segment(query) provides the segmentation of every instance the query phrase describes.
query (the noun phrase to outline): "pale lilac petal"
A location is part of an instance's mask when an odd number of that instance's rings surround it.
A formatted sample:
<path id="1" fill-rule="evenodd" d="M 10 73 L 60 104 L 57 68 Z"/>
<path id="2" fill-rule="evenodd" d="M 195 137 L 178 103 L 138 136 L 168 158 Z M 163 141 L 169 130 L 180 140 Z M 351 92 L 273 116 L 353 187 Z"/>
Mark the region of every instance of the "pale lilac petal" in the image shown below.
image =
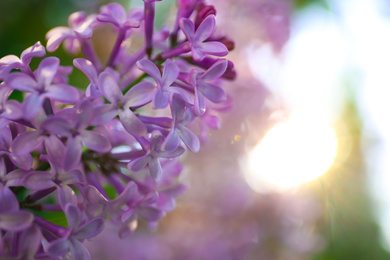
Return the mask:
<path id="1" fill-rule="evenodd" d="M 200 143 L 198 137 L 186 127 L 182 126 L 178 129 L 180 129 L 180 137 L 186 145 L 190 151 L 194 152 L 198 152 L 200 148 Z"/>
<path id="2" fill-rule="evenodd" d="M 12 154 L 9 154 L 9 157 L 14 164 L 20 168 L 24 170 L 30 170 L 33 162 L 33 159 L 30 153 L 27 153 L 22 156 L 16 155 Z"/>
<path id="3" fill-rule="evenodd" d="M 194 35 L 194 40 L 198 42 L 202 42 L 209 38 L 213 32 L 215 28 L 215 17 L 214 15 L 210 15 L 205 19 L 204 19 L 197 29 Z"/>
<path id="4" fill-rule="evenodd" d="M 34 217 L 30 212 L 24 211 L 18 211 L 20 212 L 8 213 L 0 214 L 0 229 L 17 232 L 26 229 L 30 226 L 33 221 Z"/>
<path id="5" fill-rule="evenodd" d="M 153 109 L 161 109 L 167 107 L 169 103 L 169 93 L 160 89 L 159 89 L 155 92 L 155 96 L 154 97 L 151 105 Z"/>
<path id="6" fill-rule="evenodd" d="M 205 58 L 205 54 L 199 50 L 199 49 L 194 46 L 192 47 L 191 48 L 192 55 L 195 61 L 201 61 Z"/>
<path id="7" fill-rule="evenodd" d="M 116 104 L 117 103 L 121 101 L 122 101 L 123 97 L 122 91 L 120 89 L 117 83 L 110 74 L 106 72 L 102 72 L 99 76 L 98 80 L 98 84 L 101 91 L 104 97 L 112 103 Z"/>
<path id="8" fill-rule="evenodd" d="M 177 78 L 180 72 L 178 67 L 174 62 L 169 59 L 165 62 L 165 64 L 164 66 L 162 80 L 163 82 L 161 87 L 167 87 L 171 85 Z"/>
<path id="9" fill-rule="evenodd" d="M 172 151 L 167 151 L 159 152 L 159 156 L 165 158 L 174 158 L 178 157 L 184 153 L 185 151 L 185 149 L 183 147 L 179 146 L 174 150 Z"/>
<path id="10" fill-rule="evenodd" d="M 206 107 L 203 95 L 197 89 L 196 87 L 195 90 L 195 95 L 194 110 L 194 114 L 197 116 L 203 115 L 206 110 Z"/>
<path id="11" fill-rule="evenodd" d="M 148 162 L 150 174 L 153 179 L 158 182 L 160 179 L 162 175 L 162 168 L 160 162 L 158 158 L 153 158 Z"/>
<path id="12" fill-rule="evenodd" d="M 75 239 L 72 239 L 70 242 L 70 250 L 74 260 L 90 260 L 90 254 L 86 247 L 79 241 Z"/>
<path id="13" fill-rule="evenodd" d="M 137 211 L 138 214 L 144 219 L 148 221 L 156 221 L 160 219 L 164 216 L 164 213 L 160 210 L 156 208 L 150 207 L 140 207 Z"/>
<path id="14" fill-rule="evenodd" d="M 7 187 L 0 187 L 0 214 L 6 213 L 17 212 L 19 209 L 19 203 L 13 192 Z"/>
<path id="15" fill-rule="evenodd" d="M 69 104 L 71 103 L 75 103 L 79 98 L 79 92 L 73 87 L 66 84 L 55 84 L 46 87 L 46 91 L 45 96 L 57 101 Z"/>
<path id="16" fill-rule="evenodd" d="M 186 103 L 193 105 L 194 103 L 194 97 L 189 93 L 185 90 L 179 87 L 171 87 L 170 90 L 170 92 L 177 94 L 179 94 L 181 97 L 185 102 Z"/>
<path id="17" fill-rule="evenodd" d="M 19 59 L 20 58 L 14 55 L 7 55 L 0 59 L 0 68 L 1 66 L 10 65 L 14 63 L 21 64 L 22 64 L 22 61 Z"/>
<path id="18" fill-rule="evenodd" d="M 150 156 L 149 155 L 145 155 L 139 158 L 135 159 L 128 164 L 127 167 L 130 171 L 137 172 L 141 170 L 148 164 L 150 160 Z"/>
<path id="19" fill-rule="evenodd" d="M 77 138 L 69 138 L 66 147 L 64 162 L 64 169 L 67 170 L 73 169 L 80 161 L 81 157 L 82 149 L 82 144 L 80 139 L 76 137 Z"/>
<path id="20" fill-rule="evenodd" d="M 33 257 L 38 250 L 41 245 L 42 241 L 41 242 L 42 236 L 40 229 L 35 225 L 32 225 L 26 230 L 21 234 L 21 242 L 19 245 L 19 252 L 20 252 L 28 258 L 25 259 L 34 259 L 34 257 Z"/>
<path id="21" fill-rule="evenodd" d="M 125 204 L 131 201 L 132 200 L 136 199 L 137 191 L 138 190 L 137 185 L 133 182 L 129 182 L 125 189 L 121 192 L 121 193 L 114 201 L 114 203 L 121 204 Z"/>
<path id="22" fill-rule="evenodd" d="M 67 185 L 61 185 L 57 187 L 57 189 L 59 202 L 60 204 L 62 209 L 66 209 L 66 205 L 76 205 L 78 202 L 77 197 L 75 193 L 72 188 Z M 71 225 L 68 222 L 69 226 Z"/>
<path id="23" fill-rule="evenodd" d="M 146 81 L 144 81 L 139 83 L 134 86 L 126 93 L 125 98 L 127 100 L 128 100 L 129 105 L 134 107 L 146 104 L 152 100 L 154 92 L 156 91 L 156 87 L 153 83 Z"/>
<path id="24" fill-rule="evenodd" d="M 50 85 L 59 67 L 59 62 L 60 64 L 59 58 L 55 57 L 47 57 L 41 61 L 36 71 L 34 71 L 34 75 L 36 76 L 38 82 L 43 83 L 45 87 Z"/>
<path id="25" fill-rule="evenodd" d="M 12 144 L 12 150 L 14 154 L 23 154 L 28 153 L 34 150 L 43 140 L 43 138 L 38 131 L 30 131 L 26 132 L 23 132 L 16 137 Z"/>
<path id="26" fill-rule="evenodd" d="M 162 146 L 162 149 L 168 151 L 172 151 L 176 149 L 179 145 L 180 139 L 179 140 L 179 135 L 176 129 L 173 129 L 167 136 Z"/>
<path id="27" fill-rule="evenodd" d="M 54 178 L 53 174 L 49 172 L 38 171 L 34 171 L 28 174 L 27 174 L 23 181 L 25 187 L 32 190 L 41 190 L 53 187 L 55 184 L 53 180 Z"/>
<path id="28" fill-rule="evenodd" d="M 69 245 L 67 237 L 62 237 L 64 238 L 60 238 L 49 243 L 47 250 L 48 253 L 52 255 L 58 256 L 62 256 L 66 254 L 67 253 L 69 249 Z"/>
<path id="29" fill-rule="evenodd" d="M 54 134 L 62 136 L 67 136 L 70 132 L 72 128 L 71 127 L 67 121 L 61 118 L 55 117 L 54 117 L 47 119 L 43 124 L 42 122 L 41 128 L 44 129 L 52 134 Z"/>
<path id="30" fill-rule="evenodd" d="M 216 117 L 218 116 L 212 115 L 206 115 L 208 116 L 204 119 L 206 122 L 208 127 L 215 130 L 219 129 L 221 126 L 221 122 L 220 118 Z"/>
<path id="31" fill-rule="evenodd" d="M 147 129 L 145 125 L 142 122 L 130 109 L 126 108 L 123 110 L 119 110 L 119 117 L 121 122 L 126 130 L 131 134 L 135 136 L 142 136 L 147 134 Z"/>
<path id="32" fill-rule="evenodd" d="M 65 212 L 69 228 L 73 229 L 79 227 L 80 223 L 81 223 L 82 217 L 81 212 L 76 205 L 70 203 L 65 206 Z"/>
<path id="33" fill-rule="evenodd" d="M 22 112 L 24 113 L 24 117 L 29 120 L 31 120 L 38 115 L 42 108 L 43 100 L 44 102 L 44 97 L 35 92 L 33 93 L 32 93 L 26 97 L 23 104 L 22 105 Z"/>
<path id="34" fill-rule="evenodd" d="M 116 3 L 111 3 L 101 8 L 101 14 L 98 15 L 97 18 L 98 21 L 107 23 L 111 23 L 118 26 L 119 27 L 126 22 L 127 18 L 127 15 L 124 9 L 120 4 Z"/>
<path id="35" fill-rule="evenodd" d="M 92 63 L 91 61 L 81 58 L 77 58 L 73 60 L 73 62 L 74 66 L 83 72 L 88 78 L 91 82 L 97 82 L 98 75 L 95 67 Z"/>
<path id="36" fill-rule="evenodd" d="M 69 172 L 65 172 L 60 174 L 59 175 L 57 178 L 61 183 L 62 185 L 75 184 L 84 183 L 85 181 L 85 176 L 82 171 L 76 169 Z"/>
<path id="37" fill-rule="evenodd" d="M 23 51 L 20 58 L 21 58 L 23 64 L 28 65 L 33 57 L 43 57 L 47 54 L 46 53 L 44 46 L 38 41 L 37 43 Z"/>
<path id="38" fill-rule="evenodd" d="M 211 41 L 213 42 L 203 42 L 197 45 L 197 49 L 202 52 L 204 53 L 213 55 L 218 56 L 220 57 L 225 56 L 228 54 L 228 50 L 226 46 L 223 43 L 215 41 Z"/>
<path id="39" fill-rule="evenodd" d="M 23 186 L 23 181 L 26 174 L 26 171 L 21 169 L 17 169 L 11 172 L 10 172 L 3 177 L 3 179 L 6 183 L 6 186 L 10 187 Z"/>
<path id="40" fill-rule="evenodd" d="M 63 164 L 65 146 L 60 139 L 53 135 L 49 135 L 51 136 L 44 138 L 44 143 L 51 163 L 57 166 L 62 166 Z"/>
<path id="41" fill-rule="evenodd" d="M 160 70 L 158 68 L 153 62 L 147 59 L 143 59 L 139 61 L 136 64 L 139 69 L 145 72 L 151 76 L 157 83 L 158 84 L 160 84 L 162 79 Z"/>
<path id="42" fill-rule="evenodd" d="M 181 29 L 185 35 L 188 40 L 191 42 L 194 36 L 195 31 L 195 27 L 193 23 L 190 19 L 186 18 L 181 18 L 179 21 L 179 25 Z"/>
<path id="43" fill-rule="evenodd" d="M 211 101 L 215 103 L 219 103 L 226 100 L 227 98 L 227 96 L 224 90 L 220 87 L 216 85 L 202 82 L 204 83 L 198 87 L 198 91 L 199 91 L 206 97 Z"/>
<path id="44" fill-rule="evenodd" d="M 13 120 L 22 118 L 23 114 L 21 107 L 21 104 L 15 100 L 9 100 L 5 103 L 4 107 L 4 111 L 1 115 L 1 117 Z"/>
<path id="45" fill-rule="evenodd" d="M 79 227 L 79 229 L 74 233 L 74 237 L 78 239 L 88 239 L 96 236 L 103 231 L 105 222 L 103 218 L 96 218 L 86 223 Z"/>
<path id="46" fill-rule="evenodd" d="M 31 77 L 26 74 L 20 73 L 21 72 L 17 72 L 9 75 L 6 80 L 5 83 L 10 88 L 28 92 L 35 91 L 38 89 L 38 83 Z"/>
<path id="47" fill-rule="evenodd" d="M 90 201 L 91 205 L 105 205 L 108 201 L 97 189 L 95 186 L 89 185 L 88 186 L 86 189 L 86 197 L 89 203 Z"/>
<path id="48" fill-rule="evenodd" d="M 104 153 L 108 152 L 111 148 L 111 145 L 107 139 L 102 135 L 96 132 L 90 131 L 82 131 L 81 134 L 82 140 L 85 146 L 86 146 L 90 149 L 96 151 L 100 153 Z"/>
<path id="49" fill-rule="evenodd" d="M 95 116 L 92 121 L 91 124 L 96 126 L 97 125 L 101 125 L 107 122 L 112 119 L 118 115 L 118 111 L 113 105 L 107 104 L 103 104 L 105 105 L 102 105 L 95 107 Z"/>
<path id="50" fill-rule="evenodd" d="M 46 47 L 48 52 L 54 52 L 65 39 L 71 37 L 76 37 L 76 35 L 72 29 L 65 27 L 56 27 L 51 30 L 47 33 L 46 38 L 48 39 Z"/>
<path id="51" fill-rule="evenodd" d="M 208 69 L 202 74 L 200 78 L 205 81 L 208 81 L 220 78 L 225 72 L 227 68 L 228 64 L 228 62 L 226 59 L 222 59 L 217 61 Z"/>

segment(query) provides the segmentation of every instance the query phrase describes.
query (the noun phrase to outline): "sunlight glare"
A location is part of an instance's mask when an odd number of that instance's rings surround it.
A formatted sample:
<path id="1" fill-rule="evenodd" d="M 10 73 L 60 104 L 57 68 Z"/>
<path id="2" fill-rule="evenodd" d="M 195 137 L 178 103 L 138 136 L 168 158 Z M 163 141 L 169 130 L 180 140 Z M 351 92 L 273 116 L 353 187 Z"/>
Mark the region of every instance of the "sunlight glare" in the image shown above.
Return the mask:
<path id="1" fill-rule="evenodd" d="M 299 115 L 294 115 L 286 121 L 277 124 L 267 133 L 263 139 L 249 154 L 245 163 L 244 176 L 249 186 L 254 190 L 258 192 L 264 192 L 278 190 L 285 190 L 313 180 L 325 173 L 331 166 L 335 158 L 337 151 L 337 140 L 334 132 L 329 125 L 311 117 Z"/>

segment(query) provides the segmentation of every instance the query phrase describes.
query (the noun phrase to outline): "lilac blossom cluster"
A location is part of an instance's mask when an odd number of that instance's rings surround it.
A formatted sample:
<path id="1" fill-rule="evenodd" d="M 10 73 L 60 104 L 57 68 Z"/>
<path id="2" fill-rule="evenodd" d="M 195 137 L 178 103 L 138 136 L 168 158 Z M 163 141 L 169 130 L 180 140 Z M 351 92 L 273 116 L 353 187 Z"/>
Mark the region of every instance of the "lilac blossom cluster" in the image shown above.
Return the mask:
<path id="1" fill-rule="evenodd" d="M 190 124 L 198 123 L 201 136 L 208 128 L 217 129 L 220 125 L 220 119 L 213 112 L 215 105 L 227 102 L 227 95 L 220 85 L 224 79 L 233 79 L 235 75 L 233 64 L 224 58 L 233 47 L 232 41 L 215 33 L 215 9 L 201 0 L 179 0 L 177 4 L 178 15 L 172 29 L 163 28 L 157 32 L 154 28 L 155 0 L 144 0 L 144 8 L 134 9 L 127 13 L 121 5 L 112 3 L 102 7 L 99 14 L 87 15 L 80 11 L 69 16 L 69 27 L 56 27 L 48 32 L 46 48 L 39 42 L 24 51 L 20 57 L 9 55 L 0 60 L 0 259 L 55 259 L 70 258 L 78 260 L 90 259 L 90 255 L 82 241 L 96 236 L 102 232 L 107 221 L 117 228 L 118 236 L 124 238 L 136 230 L 138 221 L 142 220 L 151 227 L 155 227 L 158 221 L 175 207 L 175 198 L 184 191 L 185 187 L 179 180 L 182 169 L 179 158 L 187 149 L 197 153 L 201 147 L 198 137 L 191 129 Z M 100 26 L 110 26 L 117 32 L 117 38 L 107 62 L 102 62 L 96 54 L 92 42 L 92 35 Z M 74 67 L 60 65 L 60 59 L 54 56 L 47 57 L 47 52 L 55 52 L 61 44 L 69 54 L 82 51 L 84 58 L 75 58 L 72 64 L 91 81 L 87 87 L 69 85 L 68 78 Z M 143 39 L 143 44 L 135 48 L 130 42 L 134 39 Z M 41 62 L 34 70 L 30 64 L 33 58 Z M 21 101 L 13 97 L 22 95 Z"/>

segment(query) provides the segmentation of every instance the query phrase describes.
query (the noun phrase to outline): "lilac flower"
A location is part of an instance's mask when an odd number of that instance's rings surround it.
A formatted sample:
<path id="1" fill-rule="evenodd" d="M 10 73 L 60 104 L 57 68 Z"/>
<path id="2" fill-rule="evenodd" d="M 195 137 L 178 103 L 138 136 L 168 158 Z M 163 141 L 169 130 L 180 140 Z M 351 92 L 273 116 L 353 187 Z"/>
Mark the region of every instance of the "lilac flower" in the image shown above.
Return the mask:
<path id="1" fill-rule="evenodd" d="M 222 88 L 212 83 L 214 80 L 218 79 L 223 75 L 226 70 L 227 66 L 227 60 L 222 59 L 213 64 L 209 69 L 204 72 L 196 69 L 193 69 L 190 73 L 192 87 L 193 85 L 195 92 L 194 112 L 197 116 L 201 115 L 205 112 L 206 108 L 204 97 L 215 103 L 218 103 L 226 100 L 226 94 Z"/>
<path id="2" fill-rule="evenodd" d="M 136 28 L 140 27 L 140 21 L 142 18 L 138 12 L 134 12 L 127 15 L 124 9 L 120 4 L 116 3 L 111 3 L 101 8 L 101 13 L 97 16 L 97 20 L 103 23 L 110 23 L 119 29 L 118 36 L 114 47 L 107 64 L 111 66 L 115 65 L 115 59 L 116 59 L 120 49 L 120 47 L 126 35 L 126 31 L 132 28 Z"/>
<path id="3" fill-rule="evenodd" d="M 79 97 L 78 91 L 73 87 L 63 83 L 57 84 L 52 83 L 53 79 L 56 74 L 59 67 L 59 59 L 55 57 L 49 57 L 42 60 L 38 68 L 34 73 L 35 78 L 23 73 L 18 72 L 10 74 L 5 81 L 6 85 L 14 89 L 22 91 L 30 92 L 31 94 L 27 96 L 22 106 L 23 113 L 27 119 L 33 119 L 39 112 L 45 99 L 46 98 L 65 103 L 74 103 Z"/>
<path id="4" fill-rule="evenodd" d="M 56 256 L 63 256 L 69 251 L 71 252 L 73 259 L 82 260 L 90 260 L 90 254 L 81 241 L 87 239 L 94 237 L 100 233 L 101 233 L 104 227 L 104 218 L 95 218 L 87 222 L 83 223 L 82 213 L 79 208 L 73 204 L 68 203 L 65 208 L 65 212 L 68 223 L 68 231 L 66 235 L 60 238 L 49 243 L 48 248 L 49 254 Z"/>
<path id="5" fill-rule="evenodd" d="M 225 45 L 220 42 L 214 41 L 205 41 L 210 37 L 214 31 L 215 27 L 215 15 L 209 15 L 206 19 L 205 18 L 195 31 L 195 25 L 190 19 L 186 18 L 181 18 L 179 22 L 180 27 L 186 37 L 188 41 L 180 45 L 174 49 L 161 54 L 162 58 L 168 58 L 190 51 L 192 52 L 192 56 L 195 61 L 200 61 L 204 58 L 206 54 L 209 54 L 217 56 L 224 56 L 228 54 L 228 51 Z"/>
<path id="6" fill-rule="evenodd" d="M 105 137 L 94 131 L 86 130 L 87 127 L 94 118 L 94 113 L 93 108 L 90 102 L 86 100 L 77 107 L 67 109 L 62 115 L 51 117 L 43 123 L 43 128 L 48 130 L 51 134 L 56 134 L 63 137 L 67 137 L 67 142 L 65 150 L 63 166 L 64 164 L 64 169 L 69 170 L 75 167 L 80 161 L 82 150 L 82 143 L 89 148 L 89 149 L 103 153 L 107 152 L 111 149 L 111 145 Z"/>
<path id="7" fill-rule="evenodd" d="M 171 151 L 164 151 L 162 147 L 164 141 L 163 137 L 159 131 L 157 129 L 151 133 L 150 141 L 150 145 L 149 145 L 145 155 L 130 162 L 127 167 L 130 171 L 134 171 L 136 172 L 142 170 L 147 164 L 149 167 L 149 171 L 151 175 L 155 181 L 159 181 L 161 177 L 162 173 L 162 169 L 161 164 L 159 158 L 172 158 L 177 157 L 184 153 L 185 149 L 179 146 L 175 149 Z"/>
<path id="8" fill-rule="evenodd" d="M 29 227 L 33 220 L 33 216 L 31 213 L 19 209 L 19 203 L 13 192 L 7 187 L 0 185 L 0 229 L 10 231 L 20 231 L 25 229 Z"/>
<path id="9" fill-rule="evenodd" d="M 101 94 L 98 88 L 98 73 L 96 69 L 93 65 L 91 61 L 81 58 L 77 58 L 73 60 L 73 62 L 74 66 L 80 70 L 87 76 L 90 81 L 90 83 L 87 88 L 85 92 L 87 97 L 90 97 L 95 98 L 101 96 Z"/>
<path id="10" fill-rule="evenodd" d="M 179 74 L 179 69 L 177 65 L 172 61 L 169 58 L 165 63 L 162 75 L 161 75 L 160 71 L 156 65 L 148 59 L 143 59 L 137 62 L 138 68 L 143 71 L 150 75 L 157 83 L 157 87 L 153 95 L 151 104 L 153 109 L 165 108 L 169 102 L 169 93 L 178 93 L 188 100 L 191 100 L 191 95 L 187 92 L 180 88 L 171 86 L 177 78 Z"/>
<path id="11" fill-rule="evenodd" d="M 146 134 L 147 130 L 145 126 L 129 108 L 134 107 L 141 106 L 151 101 L 150 100 L 151 93 L 155 90 L 153 84 L 149 82 L 142 82 L 132 87 L 124 96 L 117 83 L 110 74 L 104 72 L 99 75 L 98 81 L 100 89 L 103 95 L 111 104 L 109 105 L 104 105 L 98 108 L 101 112 L 98 116 L 97 121 L 106 121 L 118 115 L 120 120 L 127 131 L 131 134 L 137 136 L 142 136 Z"/>
<path id="12" fill-rule="evenodd" d="M 192 111 L 180 97 L 176 94 L 172 97 L 171 107 L 172 115 L 174 123 L 172 128 L 166 139 L 163 144 L 163 149 L 168 151 L 172 151 L 176 149 L 179 145 L 179 137 L 185 143 L 189 150 L 193 152 L 199 152 L 200 144 L 197 136 L 188 129 L 187 126 L 195 117 Z"/>
<path id="13" fill-rule="evenodd" d="M 20 103 L 14 100 L 8 100 L 8 98 L 12 91 L 13 90 L 5 86 L 5 84 L 0 84 L 0 120 L 3 119 L 8 119 L 13 120 L 20 119 L 22 116 L 21 106 Z M 1 128 L 1 124 L 0 122 L 0 126 Z M 7 122 L 8 121 L 3 120 Z"/>
<path id="14" fill-rule="evenodd" d="M 19 69 L 24 73 L 31 75 L 32 75 L 31 69 L 30 69 L 29 65 L 33 57 L 44 57 L 46 54 L 45 49 L 39 41 L 37 43 L 23 51 L 21 55 L 20 60 L 17 56 L 13 55 L 8 55 L 0 59 L 0 79 L 4 80 L 7 75 L 9 74 L 12 69 Z"/>
<path id="15" fill-rule="evenodd" d="M 72 53 L 76 53 L 80 49 L 81 45 L 87 39 L 91 39 L 93 31 L 93 27 L 96 23 L 96 15 L 91 15 L 87 17 L 84 12 L 75 12 L 69 16 L 68 22 L 70 27 L 57 27 L 50 30 L 46 35 L 47 41 L 47 51 L 51 52 L 55 51 L 64 40 L 65 42 L 65 46 L 67 50 Z"/>
<path id="16" fill-rule="evenodd" d="M 24 156 L 17 155 L 11 151 L 12 142 L 12 138 L 11 131 L 8 127 L 4 127 L 0 129 L 0 156 L 5 155 L 17 166 L 23 169 L 28 170 L 31 168 L 32 164 L 32 156 L 27 152 L 22 155 Z"/>

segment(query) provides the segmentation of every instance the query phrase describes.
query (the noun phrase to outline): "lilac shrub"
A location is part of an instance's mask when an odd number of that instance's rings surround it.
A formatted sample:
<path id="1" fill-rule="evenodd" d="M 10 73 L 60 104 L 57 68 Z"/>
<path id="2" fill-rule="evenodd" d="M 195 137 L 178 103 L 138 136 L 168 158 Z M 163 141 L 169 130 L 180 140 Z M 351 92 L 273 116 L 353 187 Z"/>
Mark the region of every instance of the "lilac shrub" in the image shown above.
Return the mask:
<path id="1" fill-rule="evenodd" d="M 233 79 L 235 74 L 232 62 L 222 58 L 228 54 L 228 47 L 221 36 L 216 34 L 215 9 L 200 0 L 178 0 L 177 18 L 171 30 L 166 27 L 160 30 L 154 29 L 155 0 L 144 0 L 144 9 L 135 9 L 128 12 L 119 4 L 111 3 L 101 7 L 99 14 L 72 13 L 69 18 L 69 27 L 56 27 L 48 32 L 46 48 L 39 42 L 23 51 L 20 57 L 10 55 L 0 58 L 0 259 L 90 259 L 90 254 L 82 242 L 100 234 L 108 222 L 116 228 L 117 235 L 121 238 L 127 237 L 136 230 L 140 220 L 154 229 L 159 220 L 175 208 L 175 198 L 185 190 L 185 186 L 178 181 L 183 168 L 178 158 L 187 150 L 198 152 L 200 148 L 199 136 L 191 130 L 192 123 L 207 124 L 213 129 L 220 128 L 219 118 L 215 116 L 219 112 L 214 104 L 222 104 L 229 99 L 220 84 L 225 80 Z M 95 53 L 92 41 L 93 31 L 102 26 L 109 26 L 117 32 L 117 38 L 107 61 L 102 61 Z M 60 59 L 46 53 L 56 51 L 61 44 L 69 54 L 83 53 L 84 57 L 74 59 L 73 65 L 89 79 L 89 84 L 84 89 L 69 84 L 68 79 L 73 70 L 73 66 L 63 66 Z M 136 47 L 128 44 L 133 37 L 143 38 L 143 45 Z M 37 68 L 32 68 L 29 63 L 34 59 L 40 61 Z M 203 127 L 202 136 L 207 129 Z"/>

